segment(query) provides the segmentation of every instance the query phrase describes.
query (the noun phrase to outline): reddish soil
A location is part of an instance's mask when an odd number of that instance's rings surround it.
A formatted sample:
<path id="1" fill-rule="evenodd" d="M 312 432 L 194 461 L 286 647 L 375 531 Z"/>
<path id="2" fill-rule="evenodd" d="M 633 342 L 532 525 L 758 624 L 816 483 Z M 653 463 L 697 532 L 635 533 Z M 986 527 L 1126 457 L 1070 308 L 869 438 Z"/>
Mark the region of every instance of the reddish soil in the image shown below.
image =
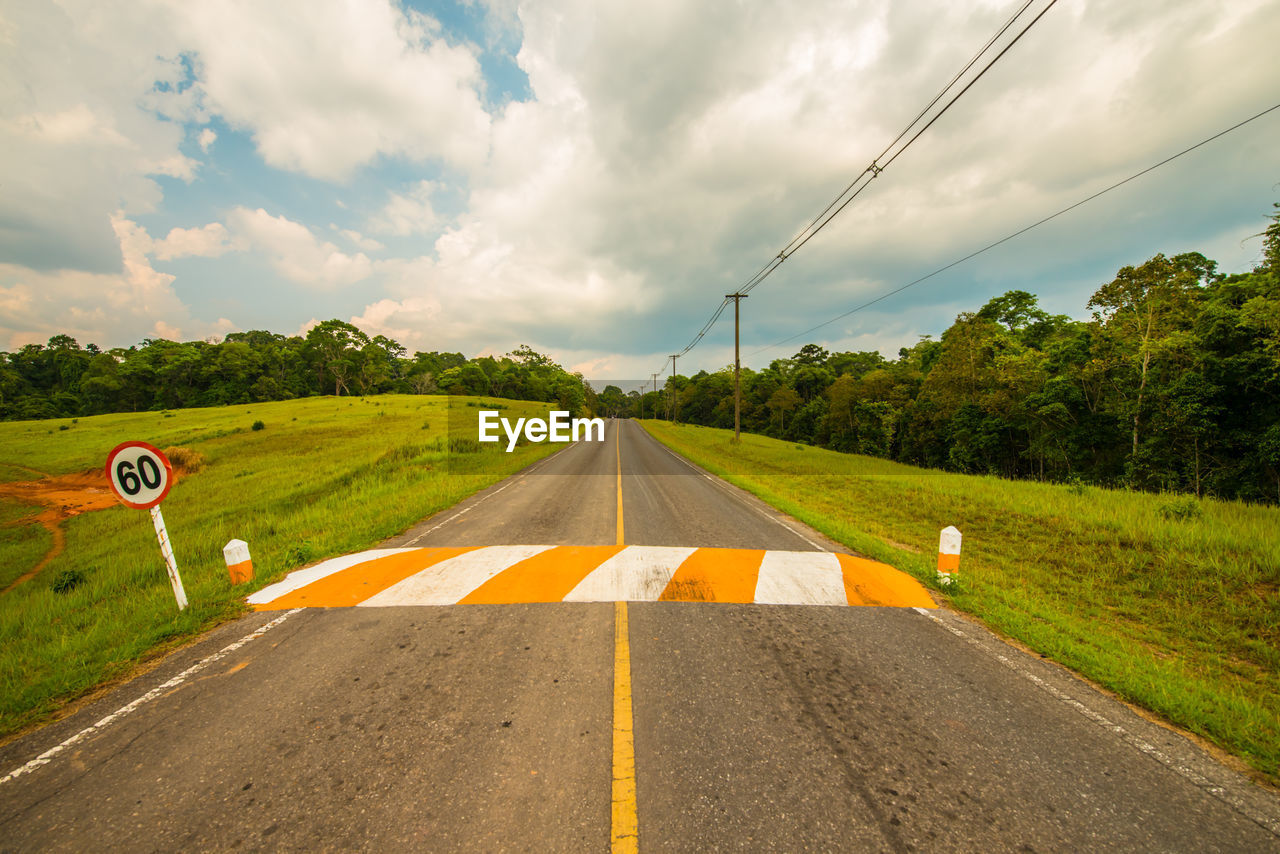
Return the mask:
<path id="1" fill-rule="evenodd" d="M 52 541 L 50 549 L 34 567 L 17 578 L 0 593 L 6 593 L 36 575 L 55 557 L 62 552 L 66 543 L 61 526 L 62 520 L 87 512 L 118 505 L 118 501 L 108 485 L 104 470 L 90 469 L 83 472 L 53 477 L 44 477 L 38 480 L 0 483 L 0 497 L 9 498 L 41 508 L 34 516 L 25 517 L 9 524 L 19 525 L 34 522 L 42 525 L 51 533 Z"/>

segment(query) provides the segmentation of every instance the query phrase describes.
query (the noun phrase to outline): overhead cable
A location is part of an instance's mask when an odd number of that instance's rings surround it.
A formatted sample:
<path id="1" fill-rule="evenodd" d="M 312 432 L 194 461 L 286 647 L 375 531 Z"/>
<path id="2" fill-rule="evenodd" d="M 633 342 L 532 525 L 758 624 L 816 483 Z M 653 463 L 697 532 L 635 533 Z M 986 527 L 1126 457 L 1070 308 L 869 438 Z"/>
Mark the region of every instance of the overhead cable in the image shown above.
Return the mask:
<path id="1" fill-rule="evenodd" d="M 877 177 L 901 155 L 966 93 L 1056 4 L 1057 0 L 1052 0 L 1028 23 L 956 93 L 902 144 L 898 145 L 965 75 L 1031 5 L 1034 0 L 1027 0 L 997 32 L 880 154 L 816 217 L 803 229 L 758 272 L 738 289 L 738 293 L 747 293 L 758 285 L 837 216 Z"/>
<path id="2" fill-rule="evenodd" d="M 1036 1 L 1026 0 L 984 45 L 870 164 L 785 246 L 737 289 L 736 293 L 745 294 L 755 288 L 839 214 L 877 177 L 924 133 L 1034 26 L 1058 0 L 1052 0 L 1028 23 L 957 92 L 921 126 L 916 128 L 993 46 L 1005 35 Z M 730 300 L 725 297 L 701 329 L 676 357 L 685 355 L 697 345 L 720 317 Z M 915 133 L 902 142 L 915 128 Z M 878 162 L 887 157 L 884 163 Z"/>
<path id="3" fill-rule="evenodd" d="M 1280 104 L 1276 104 L 1230 127 L 1211 136 L 1060 210 L 912 281 L 884 293 L 854 308 L 833 317 L 811 328 L 756 350 L 747 355 L 752 356 L 795 340 L 842 319 L 925 281 L 990 250 L 1155 170 L 1280 108 Z"/>

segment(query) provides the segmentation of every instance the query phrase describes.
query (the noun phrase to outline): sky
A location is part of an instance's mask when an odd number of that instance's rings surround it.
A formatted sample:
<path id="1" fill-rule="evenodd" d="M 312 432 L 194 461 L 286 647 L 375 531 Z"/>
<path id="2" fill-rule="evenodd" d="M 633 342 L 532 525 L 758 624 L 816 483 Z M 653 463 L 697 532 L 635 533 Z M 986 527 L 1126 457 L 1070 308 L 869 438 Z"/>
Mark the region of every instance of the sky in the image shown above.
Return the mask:
<path id="1" fill-rule="evenodd" d="M 1000 0 L 875 0 L 731 3 L 581 0 L 408 2 L 386 0 L 0 1 L 0 351 L 66 334 L 107 349 L 159 338 L 196 341 L 259 328 L 292 336 L 334 317 L 417 350 L 498 356 L 524 343 L 591 378 L 647 378 L 687 345 L 723 298 L 751 277 L 879 153 L 1020 5 Z M 1260 233 L 1280 196 L 1280 110 L 990 252 L 803 337 L 782 341 L 936 269 L 1280 102 L 1279 4 L 1271 0 L 1062 0 L 853 203 L 741 303 L 743 364 L 760 368 L 812 341 L 832 351 L 877 349 L 889 357 L 1011 288 L 1035 292 L 1046 310 L 1084 319 L 1089 296 L 1121 268 L 1160 253 L 1203 251 L 1226 273 L 1248 271 L 1261 259 Z M 731 311 L 677 365 L 682 375 L 733 363 Z"/>

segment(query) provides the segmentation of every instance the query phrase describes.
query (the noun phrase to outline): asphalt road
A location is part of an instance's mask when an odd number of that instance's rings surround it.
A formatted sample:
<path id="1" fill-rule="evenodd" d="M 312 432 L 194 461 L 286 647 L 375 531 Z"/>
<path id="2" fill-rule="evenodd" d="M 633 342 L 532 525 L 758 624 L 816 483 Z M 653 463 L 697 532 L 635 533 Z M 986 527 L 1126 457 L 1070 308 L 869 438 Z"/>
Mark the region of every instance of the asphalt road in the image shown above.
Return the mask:
<path id="1" fill-rule="evenodd" d="M 225 850 L 604 851 L 610 847 L 615 747 L 615 606 L 609 602 L 315 609 L 257 613 L 224 627 L 76 714 L 0 749 L 0 790 L 0 850 Z M 1280 804 L 1175 733 L 1147 721 L 1048 662 L 1017 651 L 957 614 L 941 610 L 634 602 L 627 606 L 639 848 L 643 851 L 1280 851 Z M 734 547 L 799 551 L 837 549 L 837 545 L 678 460 L 631 423 L 611 425 L 607 442 L 573 446 L 408 531 L 388 546 L 609 545 L 617 543 L 620 490 L 626 544 Z"/>

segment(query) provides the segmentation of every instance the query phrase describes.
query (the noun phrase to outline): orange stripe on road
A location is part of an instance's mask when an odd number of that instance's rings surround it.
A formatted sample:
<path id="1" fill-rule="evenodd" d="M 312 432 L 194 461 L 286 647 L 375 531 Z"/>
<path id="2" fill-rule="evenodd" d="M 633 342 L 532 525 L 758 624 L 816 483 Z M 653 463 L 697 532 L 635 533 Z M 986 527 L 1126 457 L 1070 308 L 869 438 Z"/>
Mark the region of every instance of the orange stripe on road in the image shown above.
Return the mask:
<path id="1" fill-rule="evenodd" d="M 553 548 L 523 560 L 502 571 L 459 600 L 459 604 L 497 604 L 560 601 L 582 581 L 591 571 L 623 549 L 622 545 L 608 546 L 562 546 Z"/>
<path id="2" fill-rule="evenodd" d="M 760 566 L 765 554 L 764 550 L 717 548 L 699 548 L 680 565 L 661 595 L 660 601 L 690 601 L 736 603 L 753 603 Z"/>
<path id="3" fill-rule="evenodd" d="M 926 589 L 912 577 L 883 563 L 843 554 L 837 554 L 842 569 L 845 591 L 849 605 L 936 608 L 935 604 Z"/>
<path id="4" fill-rule="evenodd" d="M 300 607 L 351 607 L 427 568 L 443 561 L 474 550 L 479 547 L 430 547 L 381 557 L 360 563 L 318 580 L 267 603 L 254 606 L 256 610 L 282 610 Z"/>

